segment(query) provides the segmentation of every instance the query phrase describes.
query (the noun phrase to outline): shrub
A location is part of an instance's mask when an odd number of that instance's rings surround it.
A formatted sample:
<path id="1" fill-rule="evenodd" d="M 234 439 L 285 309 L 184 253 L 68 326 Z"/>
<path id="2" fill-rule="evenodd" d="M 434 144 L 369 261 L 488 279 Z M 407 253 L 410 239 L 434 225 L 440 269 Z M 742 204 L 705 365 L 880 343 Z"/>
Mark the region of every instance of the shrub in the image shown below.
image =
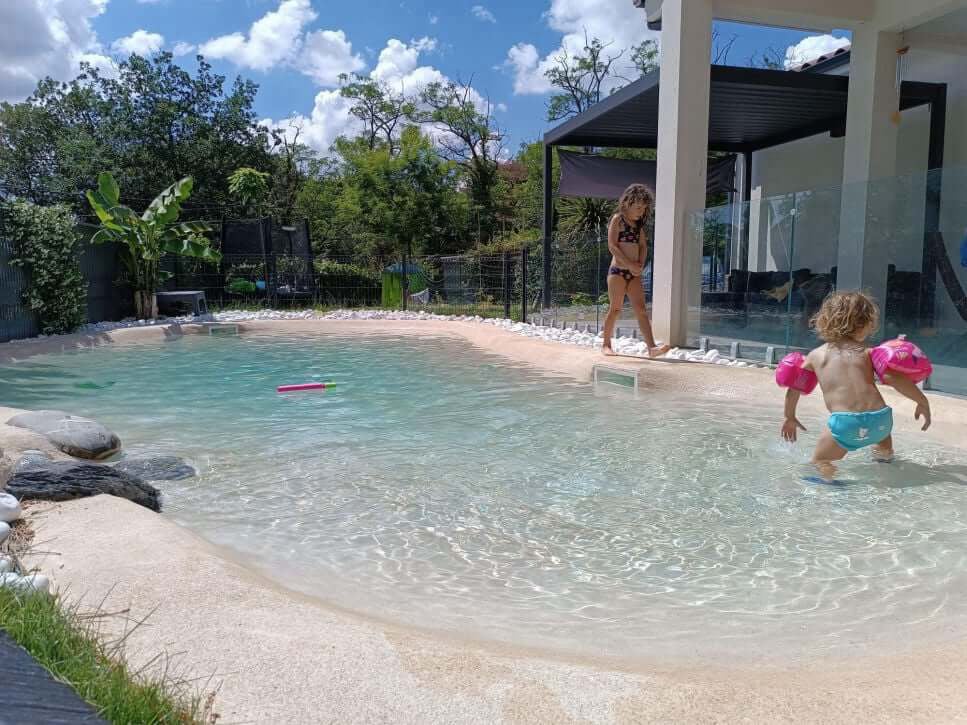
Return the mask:
<path id="1" fill-rule="evenodd" d="M 14 243 L 14 257 L 11 261 L 12 265 L 25 268 L 29 276 L 29 282 L 24 294 L 24 304 L 38 316 L 41 331 L 45 334 L 59 334 L 72 332 L 86 321 L 86 304 L 87 284 L 81 273 L 76 248 L 77 244 L 76 221 L 69 207 L 62 205 L 43 207 L 18 200 L 7 207 L 7 229 Z"/>
<path id="2" fill-rule="evenodd" d="M 378 273 L 355 264 L 344 263 L 325 259 L 317 259 L 314 263 L 318 279 L 318 288 L 322 299 L 329 304 L 375 304 L 380 297 L 381 285 L 381 277 Z"/>
<path id="3" fill-rule="evenodd" d="M 246 279 L 236 278 L 230 281 L 227 286 L 228 291 L 234 294 L 245 295 L 251 295 L 256 293 L 257 289 L 257 284 Z"/>

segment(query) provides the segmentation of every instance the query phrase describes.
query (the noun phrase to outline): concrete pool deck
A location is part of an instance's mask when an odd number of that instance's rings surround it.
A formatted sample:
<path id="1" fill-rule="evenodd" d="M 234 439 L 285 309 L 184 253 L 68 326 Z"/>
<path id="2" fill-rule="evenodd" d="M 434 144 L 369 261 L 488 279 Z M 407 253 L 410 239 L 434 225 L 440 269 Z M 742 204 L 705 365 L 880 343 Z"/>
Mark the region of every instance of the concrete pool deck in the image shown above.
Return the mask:
<path id="1" fill-rule="evenodd" d="M 30 563 L 53 575 L 60 590 L 91 605 L 103 602 L 107 611 L 128 611 L 128 620 L 151 616 L 128 640 L 128 656 L 136 666 L 165 651 L 178 672 L 220 684 L 215 708 L 225 722 L 559 723 L 706 722 L 967 722 L 967 642 L 959 641 L 898 656 L 811 661 L 784 667 L 727 666 L 721 663 L 687 667 L 649 660 L 647 651 L 635 662 L 557 657 L 495 644 L 482 644 L 373 621 L 279 587 L 172 521 L 121 499 L 104 496 L 62 504 L 39 504 L 27 510 L 40 544 Z M 603 360 L 599 352 L 522 337 L 487 325 L 457 322 L 324 321 L 240 322 L 240 329 L 261 334 L 283 333 L 448 335 L 552 374 L 588 381 L 592 365 Z M 649 390 L 668 390 L 733 399 L 758 399 L 777 408 L 777 436 L 782 402 L 769 371 L 610 358 L 607 364 L 643 368 L 643 406 Z M 69 347 L 152 342 L 178 332 L 157 327 L 0 345 L 0 363 Z M 967 400 L 931 395 L 935 420 L 930 439 L 963 446 L 967 440 Z M 804 400 L 802 419 L 810 429 L 825 418 L 820 396 Z M 897 432 L 913 431 L 912 404 L 889 399 L 897 407 Z"/>

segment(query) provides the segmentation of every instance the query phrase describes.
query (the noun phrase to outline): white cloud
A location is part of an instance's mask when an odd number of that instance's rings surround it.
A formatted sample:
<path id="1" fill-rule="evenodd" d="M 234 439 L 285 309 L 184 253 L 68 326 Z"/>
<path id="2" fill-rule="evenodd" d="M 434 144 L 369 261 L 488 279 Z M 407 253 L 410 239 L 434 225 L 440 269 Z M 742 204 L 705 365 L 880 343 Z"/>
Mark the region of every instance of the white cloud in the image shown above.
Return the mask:
<path id="1" fill-rule="evenodd" d="M 261 122 L 268 127 L 280 130 L 291 140 L 298 128 L 300 142 L 308 145 L 320 153 L 326 153 L 338 137 L 342 135 L 350 136 L 362 130 L 359 120 L 349 113 L 350 101 L 343 98 L 337 90 L 323 90 L 316 95 L 313 109 L 308 117 L 301 114 L 294 114 L 289 118 L 276 121 L 272 119 L 265 119 Z"/>
<path id="2" fill-rule="evenodd" d="M 349 113 L 351 102 L 341 97 L 338 90 L 323 90 L 316 95 L 313 108 L 309 115 L 295 114 L 286 119 L 263 121 L 267 126 L 281 130 L 291 137 L 295 127 L 300 129 L 299 139 L 321 153 L 326 153 L 339 135 L 353 135 L 361 130 L 360 122 Z M 395 90 L 415 95 L 431 83 L 448 83 L 448 77 L 435 67 L 420 64 L 420 55 L 432 52 L 437 48 L 436 40 L 425 36 L 407 43 L 395 38 L 389 39 L 379 54 L 376 64 L 369 73 L 369 77 L 385 83 Z M 471 89 L 470 98 L 480 110 L 486 108 L 486 101 L 475 91 Z M 443 136 L 439 129 L 426 125 L 423 131 L 437 140 Z"/>
<path id="3" fill-rule="evenodd" d="M 489 9 L 481 5 L 475 5 L 471 8 L 471 12 L 475 18 L 483 22 L 497 23 L 496 17 L 494 15 Z"/>
<path id="4" fill-rule="evenodd" d="M 38 81 L 48 76 L 61 80 L 69 80 L 77 74 L 80 60 L 87 60 L 109 69 L 111 65 L 98 41 L 90 22 L 104 12 L 108 0 L 4 0 L 0 2 L 0 99 L 15 102 L 22 100 L 32 93 Z"/>
<path id="5" fill-rule="evenodd" d="M 172 53 L 176 56 L 186 56 L 196 51 L 196 45 L 182 41 L 178 41 L 173 45 Z"/>
<path id="6" fill-rule="evenodd" d="M 504 67 L 513 73 L 515 94 L 545 94 L 551 89 L 544 74 L 564 52 L 573 55 L 582 53 L 586 38 L 598 38 L 603 44 L 610 44 L 606 52 L 613 55 L 625 51 L 614 67 L 618 75 L 634 77 L 635 72 L 631 59 L 631 48 L 648 39 L 659 40 L 661 34 L 647 29 L 642 11 L 629 2 L 610 0 L 552 0 L 544 16 L 550 28 L 562 34 L 560 47 L 542 57 L 536 47 L 528 43 L 519 43 L 509 49 Z"/>
<path id="7" fill-rule="evenodd" d="M 496 104 L 495 109 L 500 112 L 507 112 L 508 110 L 508 106 L 504 103 L 501 102 Z"/>
<path id="8" fill-rule="evenodd" d="M 148 32 L 142 29 L 138 29 L 131 35 L 117 39 L 111 45 L 113 51 L 126 55 L 135 54 L 147 56 L 157 52 L 164 45 L 164 37 L 157 33 Z"/>
<path id="9" fill-rule="evenodd" d="M 439 17 L 436 15 L 430 15 L 428 19 L 430 24 L 432 25 L 436 25 L 439 21 Z"/>
<path id="10" fill-rule="evenodd" d="M 236 32 L 211 39 L 199 46 L 199 52 L 208 57 L 229 60 L 239 66 L 256 70 L 267 71 L 276 67 L 292 67 L 310 77 L 320 86 L 335 86 L 341 74 L 359 71 L 365 67 L 364 59 L 354 51 L 344 31 L 327 29 L 307 32 L 306 27 L 318 17 L 309 0 L 281 0 L 276 10 L 268 12 L 252 24 L 247 33 Z"/>
<path id="11" fill-rule="evenodd" d="M 850 45 L 850 40 L 846 38 L 838 38 L 831 35 L 818 35 L 806 37 L 797 44 L 787 48 L 784 64 L 786 69 L 806 62 L 814 60 L 820 56 L 831 53 L 836 50 Z"/>
<path id="12" fill-rule="evenodd" d="M 551 91 L 551 85 L 545 76 L 545 71 L 553 61 L 546 59 L 542 60 L 537 49 L 533 44 L 525 43 L 518 43 L 509 50 L 505 66 L 513 71 L 514 79 L 514 93 L 519 95 L 530 94 L 542 94 Z"/>
<path id="13" fill-rule="evenodd" d="M 347 39 L 343 31 L 322 30 L 310 33 L 305 37 L 303 50 L 298 62 L 299 70 L 314 79 L 319 85 L 326 86 L 336 85 L 340 74 L 358 71 L 365 67 L 365 63 L 359 55 L 352 52 L 352 45 Z"/>
<path id="14" fill-rule="evenodd" d="M 264 71 L 285 63 L 293 63 L 303 43 L 303 28 L 317 18 L 309 0 L 282 0 L 276 10 L 267 13 L 251 25 L 247 34 L 237 32 L 214 38 L 200 45 L 200 53 L 208 57 L 229 60 L 237 65 L 255 70 Z"/>

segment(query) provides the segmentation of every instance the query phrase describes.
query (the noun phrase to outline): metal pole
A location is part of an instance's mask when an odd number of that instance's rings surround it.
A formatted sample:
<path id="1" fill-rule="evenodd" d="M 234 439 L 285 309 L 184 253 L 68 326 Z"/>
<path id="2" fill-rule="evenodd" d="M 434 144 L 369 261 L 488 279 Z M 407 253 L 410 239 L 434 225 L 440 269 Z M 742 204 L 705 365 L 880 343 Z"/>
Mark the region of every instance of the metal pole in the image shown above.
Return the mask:
<path id="1" fill-rule="evenodd" d="M 504 319 L 510 319 L 510 291 L 511 287 L 509 278 L 510 262 L 510 256 L 509 252 L 504 252 L 502 256 L 503 268 L 502 272 L 503 280 L 503 291 L 504 313 Z"/>
<path id="2" fill-rule="evenodd" d="M 521 321 L 527 323 L 527 295 L 528 291 L 527 280 L 527 274 L 528 250 L 526 246 L 521 249 Z"/>
<path id="3" fill-rule="evenodd" d="M 752 170 L 753 152 L 747 150 L 743 155 L 743 190 L 742 199 L 743 207 L 741 216 L 742 220 L 742 234 L 740 242 L 739 258 L 737 261 L 736 268 L 744 271 L 749 269 L 750 223 L 750 217 L 752 182 Z"/>
<path id="4" fill-rule="evenodd" d="M 551 286 L 552 266 L 553 208 L 552 179 L 552 147 L 544 144 L 543 171 L 543 308 L 550 309 L 552 301 L 552 290 Z"/>
<path id="5" fill-rule="evenodd" d="M 785 343 L 786 353 L 789 353 L 791 332 L 792 303 L 794 279 L 794 268 L 793 259 L 795 251 L 795 242 L 796 224 L 798 213 L 798 194 L 793 193 L 793 199 L 794 205 L 792 211 L 792 216 L 790 238 L 789 265 L 789 289 L 787 295 L 787 313 Z"/>
<path id="6" fill-rule="evenodd" d="M 408 283 L 407 269 L 408 267 L 408 256 L 405 251 L 403 254 L 401 272 L 401 308 L 403 311 L 407 311 Z"/>
<path id="7" fill-rule="evenodd" d="M 933 246 L 927 240 L 940 230 L 940 216 L 946 121 L 946 110 L 947 92 L 946 85 L 941 85 L 936 90 L 934 99 L 930 105 L 930 124 L 928 154 L 928 169 L 925 186 L 926 194 L 923 253 L 920 285 L 919 324 L 926 327 L 933 326 L 935 313 L 937 258 Z"/>

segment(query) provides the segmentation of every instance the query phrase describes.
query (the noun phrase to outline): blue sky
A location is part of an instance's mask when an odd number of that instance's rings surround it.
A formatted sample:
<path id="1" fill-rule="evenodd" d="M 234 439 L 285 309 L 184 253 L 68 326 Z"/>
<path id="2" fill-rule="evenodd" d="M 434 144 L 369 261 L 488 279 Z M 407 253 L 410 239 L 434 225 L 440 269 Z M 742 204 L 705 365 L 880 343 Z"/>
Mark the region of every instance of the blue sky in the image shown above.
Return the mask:
<path id="1" fill-rule="evenodd" d="M 542 73 L 562 49 L 579 49 L 586 31 L 620 50 L 653 35 L 647 31 L 642 14 L 629 0 L 464 0 L 336 2 L 332 0 L 19 0 L 20 6 L 0 8 L 0 24 L 21 25 L 24 39 L 11 51 L 0 50 L 0 97 L 15 101 L 24 96 L 37 76 L 70 77 L 78 59 L 85 58 L 109 69 L 110 60 L 131 51 L 176 50 L 183 66 L 194 67 L 194 54 L 201 50 L 217 70 L 231 80 L 239 73 L 259 83 L 258 114 L 273 124 L 301 127 L 302 139 L 323 151 L 338 133 L 352 132 L 352 125 L 336 86 L 338 72 L 355 70 L 413 90 L 429 81 L 447 79 L 471 80 L 481 102 L 486 98 L 494 105 L 497 121 L 508 132 L 507 145 L 513 151 L 521 141 L 537 139 L 549 125 L 545 120 L 547 86 Z M 741 66 L 757 51 L 772 45 L 782 51 L 803 41 L 807 54 L 828 47 L 831 41 L 798 31 L 720 23 L 721 42 L 736 36 L 728 61 Z M 52 27 L 46 38 L 42 22 Z M 68 32 L 57 32 L 57 20 Z"/>

